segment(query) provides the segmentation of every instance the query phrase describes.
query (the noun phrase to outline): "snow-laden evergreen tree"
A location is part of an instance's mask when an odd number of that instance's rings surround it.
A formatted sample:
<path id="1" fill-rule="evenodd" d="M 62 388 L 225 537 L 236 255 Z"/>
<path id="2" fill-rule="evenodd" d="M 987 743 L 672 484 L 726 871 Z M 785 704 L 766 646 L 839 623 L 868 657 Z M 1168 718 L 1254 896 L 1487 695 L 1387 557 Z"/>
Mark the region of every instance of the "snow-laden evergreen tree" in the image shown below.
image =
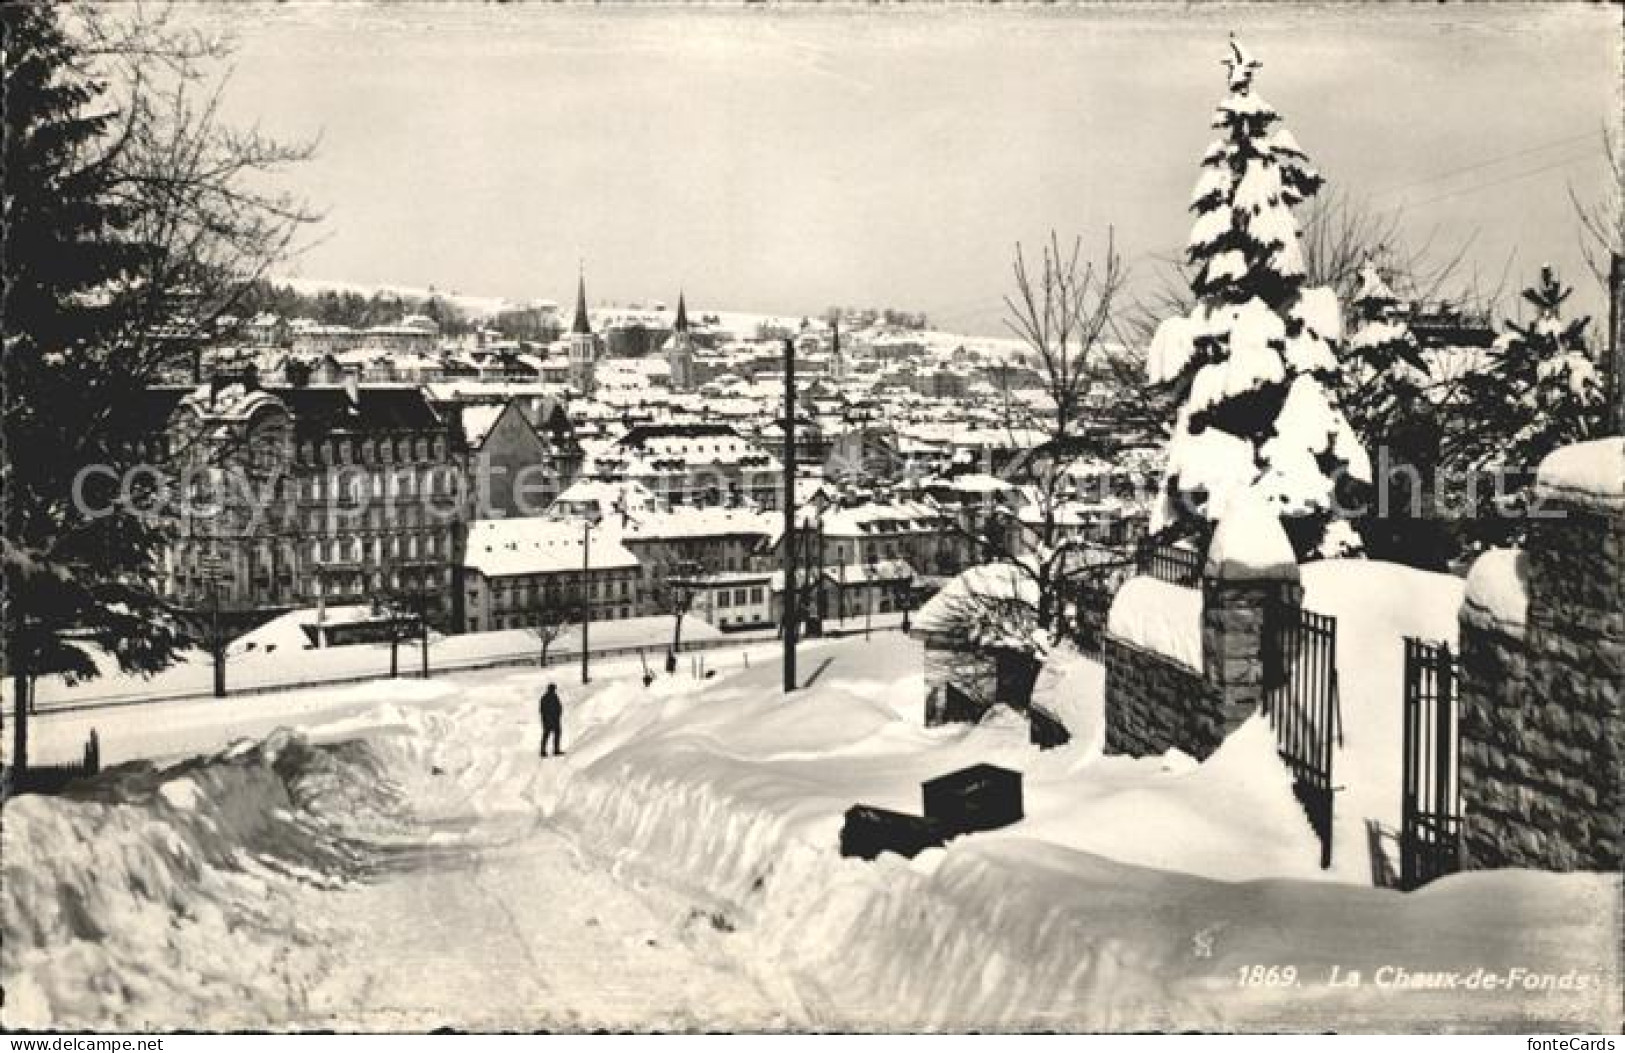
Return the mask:
<path id="1" fill-rule="evenodd" d="M 1603 385 L 1586 347 L 1587 316 L 1565 322 L 1562 307 L 1572 293 L 1548 266 L 1542 268 L 1538 283 L 1522 293 L 1535 310 L 1535 318 L 1526 325 L 1508 320 L 1508 331 L 1497 340 L 1492 353 L 1492 373 L 1499 385 L 1511 427 L 1505 450 L 1505 463 L 1532 469 L 1557 447 L 1600 435 Z"/>
<path id="2" fill-rule="evenodd" d="M 1485 367 L 1468 376 L 1463 386 L 1472 425 L 1457 436 L 1450 455 L 1451 463 L 1474 482 L 1468 493 L 1470 514 L 1463 523 L 1463 543 L 1471 549 L 1521 544 L 1527 532 L 1525 484 L 1544 458 L 1559 447 L 1602 434 L 1605 400 L 1602 381 L 1587 351 L 1585 337 L 1589 317 L 1565 321 L 1562 308 L 1572 291 L 1561 283 L 1550 267 L 1543 267 L 1537 283 L 1522 294 L 1535 311 L 1529 323 L 1507 320 L 1506 330 L 1489 350 Z"/>
<path id="3" fill-rule="evenodd" d="M 1241 490 L 1252 488 L 1276 508 L 1300 558 L 1352 553 L 1359 549 L 1358 536 L 1335 511 L 1370 483 L 1370 460 L 1337 404 L 1342 313 L 1335 293 L 1329 287 L 1306 287 L 1299 226 L 1292 210 L 1318 191 L 1323 181 L 1275 110 L 1253 88 L 1259 64 L 1232 38 L 1227 60 L 1229 92 L 1212 121 L 1218 135 L 1205 154 L 1190 206 L 1196 215 L 1186 250 L 1197 305 L 1189 314 L 1164 320 L 1155 334 L 1148 359 L 1149 381 L 1173 386 L 1180 403 L 1169 448 L 1163 498 L 1152 528 L 1205 539 L 1229 502 Z"/>
<path id="4" fill-rule="evenodd" d="M 1393 291 L 1373 261 L 1367 260 L 1361 267 L 1352 304 L 1353 331 L 1349 334 L 1345 370 L 1346 386 L 1342 402 L 1349 420 L 1369 450 L 1389 440 L 1391 431 L 1407 416 L 1417 412 L 1429 379 L 1429 368 L 1420 344 L 1409 326 L 1408 307 Z"/>
<path id="5" fill-rule="evenodd" d="M 1455 545 L 1438 511 L 1437 484 L 1444 424 L 1431 400 L 1429 388 L 1435 383 L 1422 347 L 1409 325 L 1410 308 L 1393 290 L 1374 261 L 1367 259 L 1360 268 L 1351 306 L 1351 332 L 1346 346 L 1342 406 L 1366 449 L 1379 451 L 1374 510 L 1359 523 L 1366 551 L 1372 557 L 1438 571 L 1446 570 Z"/>
<path id="6" fill-rule="evenodd" d="M 99 649 L 130 670 L 151 670 L 168 660 L 178 642 L 157 598 L 146 585 L 157 558 L 160 536 L 149 521 L 117 502 L 108 481 L 135 463 L 148 424 L 141 416 L 145 383 L 120 339 L 135 319 L 132 282 L 143 248 L 131 234 L 136 219 L 114 191 L 111 172 L 121 140 L 112 135 L 115 112 L 101 84 L 76 71 L 77 49 L 58 26 L 56 8 L 21 3 L 4 7 L 4 354 L 0 430 L 6 445 L 0 475 L 5 496 L 3 537 L 5 666 L 14 691 L 13 762 L 21 769 L 27 763 L 26 704 L 33 678 L 46 673 L 89 678 L 99 672 L 91 654 Z"/>

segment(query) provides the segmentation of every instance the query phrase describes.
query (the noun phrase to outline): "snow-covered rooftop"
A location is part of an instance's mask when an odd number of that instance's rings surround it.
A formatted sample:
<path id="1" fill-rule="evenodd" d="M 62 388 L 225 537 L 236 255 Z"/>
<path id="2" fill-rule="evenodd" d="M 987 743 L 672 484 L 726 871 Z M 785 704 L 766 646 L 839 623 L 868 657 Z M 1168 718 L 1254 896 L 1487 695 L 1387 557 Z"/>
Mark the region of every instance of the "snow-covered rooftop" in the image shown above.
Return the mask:
<path id="1" fill-rule="evenodd" d="M 579 524 L 535 518 L 476 520 L 469 529 L 463 566 L 478 571 L 487 577 L 508 577 L 580 571 L 583 567 L 583 530 Z M 639 566 L 639 561 L 608 532 L 594 531 L 586 556 L 590 570 L 628 569 Z"/>

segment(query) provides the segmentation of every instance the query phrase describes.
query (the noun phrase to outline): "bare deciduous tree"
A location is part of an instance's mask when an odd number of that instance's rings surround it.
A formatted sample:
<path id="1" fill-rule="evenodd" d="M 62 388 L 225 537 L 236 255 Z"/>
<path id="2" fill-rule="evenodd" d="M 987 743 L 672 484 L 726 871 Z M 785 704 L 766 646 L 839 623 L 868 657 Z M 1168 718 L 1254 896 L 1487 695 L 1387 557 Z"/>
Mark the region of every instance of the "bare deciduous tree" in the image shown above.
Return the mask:
<path id="1" fill-rule="evenodd" d="M 1604 130 L 1603 140 L 1608 170 L 1600 197 L 1587 201 L 1570 184 L 1568 192 L 1581 228 L 1581 248 L 1585 261 L 1596 279 L 1604 288 L 1608 288 L 1613 257 L 1625 256 L 1625 146 L 1613 130 Z"/>

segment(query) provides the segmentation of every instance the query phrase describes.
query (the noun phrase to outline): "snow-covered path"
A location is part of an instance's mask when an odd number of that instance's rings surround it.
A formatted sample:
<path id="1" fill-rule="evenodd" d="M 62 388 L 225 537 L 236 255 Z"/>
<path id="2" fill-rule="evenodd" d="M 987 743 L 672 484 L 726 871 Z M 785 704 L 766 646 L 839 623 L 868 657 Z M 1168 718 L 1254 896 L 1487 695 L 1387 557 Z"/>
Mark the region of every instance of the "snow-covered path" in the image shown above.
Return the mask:
<path id="1" fill-rule="evenodd" d="M 314 1021 L 367 1030 L 426 1029 L 447 1026 L 468 1030 L 570 1030 L 634 1027 L 666 1030 L 772 1026 L 780 1020 L 747 977 L 730 963 L 724 944 L 729 935 L 714 928 L 711 915 L 665 889 L 632 881 L 584 855 L 572 837 L 540 825 L 510 844 L 479 848 L 470 853 L 427 850 L 404 857 L 401 871 L 326 905 L 345 920 L 351 941 L 340 965 L 314 992 L 310 1009 Z"/>
<path id="2" fill-rule="evenodd" d="M 537 758 L 531 703 L 543 675 L 528 671 L 489 677 L 469 699 L 432 722 L 433 740 L 407 739 L 387 755 L 413 817 L 404 839 L 384 846 L 386 864 L 372 882 L 324 898 L 321 908 L 342 922 L 339 962 L 312 994 L 309 1012 L 317 1025 L 376 1030 L 451 1027 L 466 1030 L 520 1030 L 769 1028 L 784 1022 L 730 956 L 728 923 L 710 905 L 662 883 L 643 880 L 595 851 L 591 834 L 549 814 L 566 760 Z"/>

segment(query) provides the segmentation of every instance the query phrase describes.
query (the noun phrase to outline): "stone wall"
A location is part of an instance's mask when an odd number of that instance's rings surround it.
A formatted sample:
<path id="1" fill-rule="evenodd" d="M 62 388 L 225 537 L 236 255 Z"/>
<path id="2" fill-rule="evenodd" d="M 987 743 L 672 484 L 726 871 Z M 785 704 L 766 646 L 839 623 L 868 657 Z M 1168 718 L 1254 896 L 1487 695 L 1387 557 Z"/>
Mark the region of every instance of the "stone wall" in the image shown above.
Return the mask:
<path id="1" fill-rule="evenodd" d="M 1209 553 L 1201 587 L 1201 670 L 1195 670 L 1108 631 L 1105 636 L 1106 692 L 1106 747 L 1109 752 L 1151 756 L 1175 747 L 1201 761 L 1262 706 L 1266 690 L 1267 642 L 1272 619 L 1299 610 L 1303 593 L 1292 551 L 1272 511 L 1257 523 L 1244 516 L 1235 528 L 1274 533 L 1262 548 L 1279 556 L 1263 562 L 1242 562 L 1226 558 L 1222 524 Z"/>
<path id="2" fill-rule="evenodd" d="M 1139 756 L 1158 755 L 1174 747 L 1199 759 L 1207 757 L 1224 739 L 1226 721 L 1215 697 L 1208 689 L 1201 673 L 1172 660 L 1107 634 L 1103 652 L 1106 669 L 1105 752 Z"/>
<path id="3" fill-rule="evenodd" d="M 1511 628 L 1468 603 L 1461 617 L 1461 781 L 1465 854 L 1469 866 L 1617 870 L 1622 861 L 1620 772 L 1621 698 L 1625 690 L 1625 511 L 1548 497 L 1544 517 L 1534 522 L 1526 551 L 1527 625 Z"/>
<path id="4" fill-rule="evenodd" d="M 1464 605 L 1460 633 L 1459 695 L 1461 702 L 1460 784 L 1462 800 L 1473 802 L 1463 819 L 1464 857 L 1493 867 L 1505 848 L 1496 843 L 1517 823 L 1516 816 L 1527 813 L 1527 788 L 1536 771 L 1523 751 L 1526 733 L 1521 691 L 1508 688 L 1523 683 L 1525 671 L 1524 626 L 1499 621 L 1484 611 Z M 1518 853 L 1540 847 L 1532 842 L 1517 848 Z"/>

